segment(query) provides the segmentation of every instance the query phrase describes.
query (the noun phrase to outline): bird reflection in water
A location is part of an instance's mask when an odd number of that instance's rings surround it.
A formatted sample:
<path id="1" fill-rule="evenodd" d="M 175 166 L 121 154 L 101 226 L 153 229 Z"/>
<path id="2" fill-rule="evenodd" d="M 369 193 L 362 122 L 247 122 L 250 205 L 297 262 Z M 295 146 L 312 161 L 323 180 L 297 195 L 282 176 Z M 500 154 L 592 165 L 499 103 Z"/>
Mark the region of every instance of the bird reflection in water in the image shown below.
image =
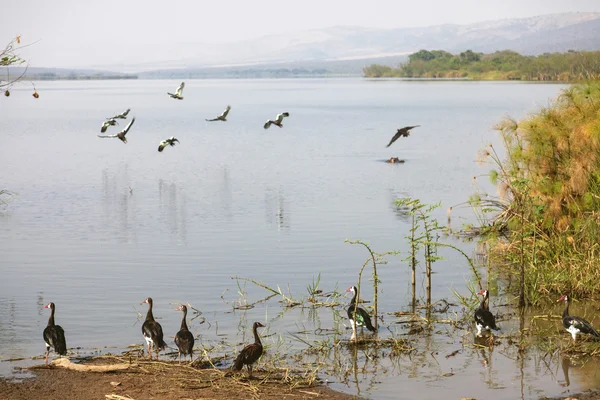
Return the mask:
<path id="1" fill-rule="evenodd" d="M 268 188 L 265 193 L 265 213 L 267 225 L 275 225 L 278 231 L 289 231 L 291 227 L 290 220 L 289 204 L 287 202 L 283 193 L 282 189 L 279 189 L 277 193 L 273 193 Z"/>
<path id="2" fill-rule="evenodd" d="M 186 198 L 177 187 L 176 183 L 170 182 L 166 182 L 161 179 L 158 180 L 159 202 L 159 209 L 160 221 L 167 225 L 169 232 L 175 236 L 179 242 L 187 243 L 187 203 Z"/>
<path id="3" fill-rule="evenodd" d="M 114 231 L 114 237 L 118 238 L 119 242 L 136 242 L 136 218 L 135 207 L 133 203 L 134 199 L 131 183 L 128 173 L 128 165 L 126 164 L 119 167 L 116 171 L 107 169 L 102 170 L 103 209 L 104 225 L 111 227 Z"/>

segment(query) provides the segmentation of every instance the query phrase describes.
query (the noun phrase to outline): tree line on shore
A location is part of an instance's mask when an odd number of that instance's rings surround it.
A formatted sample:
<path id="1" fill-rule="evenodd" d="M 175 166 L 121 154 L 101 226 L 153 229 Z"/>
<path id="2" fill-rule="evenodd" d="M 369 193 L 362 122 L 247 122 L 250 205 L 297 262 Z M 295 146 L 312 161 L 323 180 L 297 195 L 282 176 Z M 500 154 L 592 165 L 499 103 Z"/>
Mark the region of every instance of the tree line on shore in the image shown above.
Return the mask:
<path id="1" fill-rule="evenodd" d="M 397 68 L 381 65 L 373 64 L 363 69 L 364 77 L 444 78 L 490 80 L 569 81 L 596 79 L 600 77 L 600 51 L 578 51 L 570 50 L 565 53 L 546 53 L 536 56 L 526 56 L 510 50 L 499 51 L 489 54 L 478 53 L 468 50 L 459 54 L 454 54 L 441 50 L 421 50 L 410 55 L 407 62 L 403 63 Z"/>

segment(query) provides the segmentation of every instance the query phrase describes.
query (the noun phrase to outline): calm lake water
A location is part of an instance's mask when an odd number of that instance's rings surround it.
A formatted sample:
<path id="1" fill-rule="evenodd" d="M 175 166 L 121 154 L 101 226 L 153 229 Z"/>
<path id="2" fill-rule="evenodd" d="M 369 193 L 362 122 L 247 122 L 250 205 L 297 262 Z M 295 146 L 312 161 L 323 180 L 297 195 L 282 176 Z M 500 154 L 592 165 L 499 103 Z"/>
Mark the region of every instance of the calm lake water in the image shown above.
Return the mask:
<path id="1" fill-rule="evenodd" d="M 248 277 L 299 298 L 308 296 L 306 288 L 320 275 L 321 290 L 344 290 L 354 283 L 367 254 L 364 248 L 345 243 L 345 238 L 366 240 L 377 251 L 405 250 L 410 221 L 393 206 L 396 199 L 410 196 L 426 203 L 443 203 L 434 215 L 445 223 L 445 210 L 467 200 L 474 191 L 472 178 L 488 172 L 475 163 L 476 150 L 499 139 L 492 126 L 508 114 L 520 118 L 546 104 L 565 86 L 548 84 L 402 81 L 376 81 L 360 79 L 298 80 L 187 80 L 183 102 L 167 98 L 180 81 L 37 82 L 40 99 L 34 100 L 26 84 L 14 89 L 11 97 L 0 100 L 0 165 L 3 171 L 0 187 L 19 193 L 0 213 L 0 358 L 26 357 L 25 362 L 0 362 L 0 374 L 8 374 L 14 366 L 40 362 L 29 358 L 44 353 L 42 335 L 49 313 L 41 307 L 51 300 L 57 305 L 56 322 L 65 328 L 68 346 L 81 355 L 121 350 L 142 342 L 139 314 L 145 314 L 144 297 L 154 297 L 155 311 L 171 345 L 182 315 L 173 311 L 178 302 L 188 302 L 201 311 L 207 322 L 191 321 L 191 330 L 206 344 L 224 341 L 234 346 L 251 339 L 247 326 L 257 319 L 268 325 L 266 342 L 273 347 L 281 337 L 290 352 L 306 347 L 288 334 L 334 327 L 334 316 L 330 309 L 320 309 L 316 318 L 303 310 L 284 311 L 275 298 L 245 311 L 233 309 L 240 302 L 254 303 L 270 293 L 250 283 L 238 285 L 232 277 Z M 437 360 L 426 360 L 414 371 L 407 367 L 415 361 L 405 357 L 399 366 L 365 372 L 352 384 L 330 376 L 333 388 L 374 398 L 397 398 L 399 393 L 427 398 L 531 398 L 594 386 L 599 379 L 582 368 L 571 368 L 571 386 L 565 390 L 559 358 L 541 369 L 535 356 L 526 359 L 522 369 L 506 352 L 463 348 L 458 356 L 446 359 L 443 355 L 460 348 L 463 338 L 434 335 L 412 343 L 426 359 L 425 349 L 440 351 Z M 380 309 L 383 313 L 407 310 L 410 298 L 410 273 L 403 256 L 388 256 L 389 264 L 380 267 L 381 290 Z M 452 290 L 465 294 L 472 274 L 463 258 L 445 251 L 446 260 L 435 264 L 433 298 L 455 300 Z M 97 138 L 102 120 L 129 108 L 136 119 L 125 145 L 118 140 Z M 281 128 L 262 129 L 264 121 L 283 111 L 291 112 Z M 389 147 L 385 147 L 397 128 L 407 125 L 422 125 Z M 174 135 L 181 144 L 157 153 L 159 141 Z M 227 123 L 204 121 L 221 113 L 227 104 L 233 105 Z M 468 209 L 457 210 L 453 224 L 474 220 Z M 382 161 L 394 155 L 407 161 L 403 164 L 387 164 Z M 472 245 L 447 240 L 471 253 Z M 363 297 L 371 298 L 367 280 Z M 453 377 L 440 379 L 441 374 L 452 371 Z"/>

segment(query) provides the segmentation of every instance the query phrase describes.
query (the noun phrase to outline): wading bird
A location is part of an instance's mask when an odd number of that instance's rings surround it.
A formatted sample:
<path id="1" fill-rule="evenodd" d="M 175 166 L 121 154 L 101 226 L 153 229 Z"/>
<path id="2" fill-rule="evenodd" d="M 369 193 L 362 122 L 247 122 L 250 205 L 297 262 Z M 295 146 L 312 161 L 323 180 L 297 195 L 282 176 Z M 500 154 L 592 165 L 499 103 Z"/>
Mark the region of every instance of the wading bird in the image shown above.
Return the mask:
<path id="1" fill-rule="evenodd" d="M 152 358 L 152 353 L 151 348 L 154 347 L 158 359 L 159 355 L 159 351 L 165 349 L 167 346 L 163 339 L 163 331 L 161 325 L 153 319 L 153 302 L 152 298 L 148 297 L 141 304 L 147 303 L 149 306 L 146 317 L 141 329 L 142 333 L 147 345 L 147 349 L 149 357 Z"/>
<path id="2" fill-rule="evenodd" d="M 409 126 L 399 129 L 397 129 L 397 132 L 390 141 L 388 145 L 385 147 L 390 147 L 398 138 L 403 137 L 408 137 L 410 134 L 410 130 L 414 128 L 419 127 L 419 125 L 415 126 Z"/>
<path id="3" fill-rule="evenodd" d="M 55 303 L 50 302 L 43 308 L 49 308 L 51 311 L 47 326 L 43 332 L 43 337 L 46 347 L 46 354 L 45 363 L 48 364 L 48 358 L 51 346 L 57 354 L 62 355 L 66 355 L 67 351 L 66 342 L 63 328 L 60 326 L 55 324 L 54 318 L 55 310 Z"/>
<path id="4" fill-rule="evenodd" d="M 282 126 L 282 122 L 284 117 L 289 117 L 289 113 L 288 112 L 285 112 L 278 114 L 275 120 L 267 120 L 265 124 L 264 125 L 264 129 L 267 129 L 273 124 L 281 128 Z"/>
<path id="5" fill-rule="evenodd" d="M 113 118 L 109 118 L 111 119 L 108 119 L 104 122 L 103 123 L 101 127 L 101 133 L 105 133 L 109 126 L 114 126 L 118 124 L 116 120 Z"/>
<path id="6" fill-rule="evenodd" d="M 111 119 L 126 119 L 128 114 L 130 111 L 129 107 L 126 111 L 120 114 L 118 114 L 112 117 Z"/>
<path id="7" fill-rule="evenodd" d="M 483 297 L 479 308 L 475 311 L 474 318 L 476 324 L 477 330 L 477 336 L 481 336 L 482 330 L 491 331 L 491 329 L 497 330 L 499 329 L 496 325 L 494 316 L 489 310 L 489 291 L 485 289 L 478 292 L 477 295 L 482 295 Z"/>
<path id="8" fill-rule="evenodd" d="M 126 135 L 131 127 L 135 121 L 135 117 L 134 117 L 125 128 L 120 132 L 114 135 L 97 135 L 98 137 L 103 138 L 116 138 L 120 139 L 123 143 L 127 143 Z"/>
<path id="9" fill-rule="evenodd" d="M 183 98 L 182 94 L 185 84 L 183 81 L 178 87 L 175 94 L 167 92 L 168 95 L 172 98 L 176 99 L 183 100 Z"/>
<path id="10" fill-rule="evenodd" d="M 370 317 L 366 310 L 360 307 L 356 306 L 357 298 L 358 291 L 356 286 L 351 286 L 345 291 L 353 293 L 352 299 L 347 310 L 347 315 L 350 321 L 352 327 L 353 333 L 354 338 L 356 334 L 356 327 L 366 327 L 370 332 L 375 332 L 376 330 L 372 324 Z"/>
<path id="11" fill-rule="evenodd" d="M 173 136 L 160 142 L 158 149 L 159 153 L 163 151 L 165 147 L 170 146 L 175 146 L 176 143 L 175 142 L 179 143 L 178 139 Z"/>
<path id="12" fill-rule="evenodd" d="M 565 329 L 571 334 L 574 341 L 577 341 L 577 334 L 588 334 L 598 338 L 600 335 L 592 326 L 589 322 L 582 318 L 574 316 L 569 316 L 569 301 L 567 295 L 562 295 L 556 302 L 565 301 L 565 308 L 562 315 L 562 322 Z"/>
<path id="13" fill-rule="evenodd" d="M 207 119 L 205 120 L 210 122 L 214 121 L 221 121 L 225 122 L 228 114 L 231 109 L 231 107 L 232 106 L 228 105 L 221 115 L 220 115 L 213 119 Z"/>
<path id="14" fill-rule="evenodd" d="M 181 355 L 184 354 L 184 361 L 186 355 L 190 354 L 190 360 L 194 359 L 193 358 L 193 354 L 194 338 L 193 334 L 189 331 L 186 322 L 187 312 L 187 308 L 185 305 L 181 305 L 174 311 L 183 311 L 183 316 L 180 329 L 177 333 L 174 340 L 178 348 L 178 356 L 180 364 L 181 362 Z"/>
<path id="15" fill-rule="evenodd" d="M 240 371 L 245 364 L 247 366 L 249 377 L 252 377 L 252 366 L 261 356 L 263 352 L 263 347 L 258 334 L 257 329 L 258 327 L 262 327 L 266 326 L 259 322 L 254 322 L 253 327 L 253 331 L 255 342 L 244 347 L 240 352 L 238 356 L 235 360 L 232 367 L 235 370 Z"/>

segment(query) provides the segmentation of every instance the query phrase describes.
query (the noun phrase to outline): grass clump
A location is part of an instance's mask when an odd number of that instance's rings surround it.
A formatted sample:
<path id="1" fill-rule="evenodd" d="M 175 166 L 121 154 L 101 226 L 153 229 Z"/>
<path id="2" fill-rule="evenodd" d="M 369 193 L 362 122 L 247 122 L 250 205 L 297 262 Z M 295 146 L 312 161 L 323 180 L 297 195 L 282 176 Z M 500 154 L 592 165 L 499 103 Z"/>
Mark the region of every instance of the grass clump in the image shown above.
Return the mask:
<path id="1" fill-rule="evenodd" d="M 600 265 L 599 253 L 600 223 L 600 82 L 596 81 L 574 85 L 563 91 L 560 96 L 547 107 L 519 122 L 508 118 L 497 125 L 505 145 L 506 158 L 502 160 L 491 144 L 477 156 L 495 165 L 490 175 L 493 184 L 497 185 L 499 195 L 493 207 L 486 208 L 487 212 L 494 211 L 494 218 L 489 220 L 496 233 L 503 233 L 491 241 L 491 255 L 501 259 L 511 272 L 516 272 L 519 277 L 521 303 L 536 303 L 543 294 L 556 293 L 569 293 L 579 296 L 588 296 L 600 290 L 600 282 L 597 278 Z M 477 201 L 473 202 L 482 208 L 490 206 Z"/>

